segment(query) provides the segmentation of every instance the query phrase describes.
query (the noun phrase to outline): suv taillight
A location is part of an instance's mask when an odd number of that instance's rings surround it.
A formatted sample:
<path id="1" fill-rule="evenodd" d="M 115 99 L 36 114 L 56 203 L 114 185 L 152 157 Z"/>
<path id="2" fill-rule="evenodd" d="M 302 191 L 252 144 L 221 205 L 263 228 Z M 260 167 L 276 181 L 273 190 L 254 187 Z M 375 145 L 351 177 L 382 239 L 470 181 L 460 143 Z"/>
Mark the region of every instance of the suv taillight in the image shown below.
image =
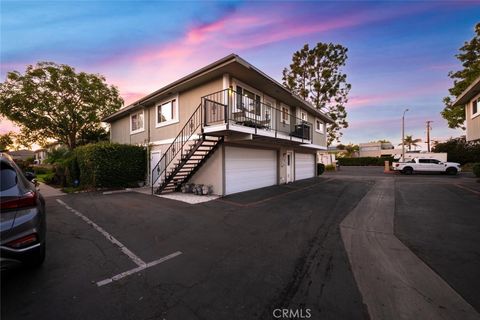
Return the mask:
<path id="1" fill-rule="evenodd" d="M 37 234 L 34 233 L 21 238 L 17 239 L 6 244 L 6 246 L 17 249 L 23 248 L 38 241 L 38 239 Z"/>
<path id="2" fill-rule="evenodd" d="M 36 206 L 37 195 L 36 192 L 31 191 L 19 197 L 13 199 L 3 200 L 3 198 L 0 204 L 0 209 L 4 210 L 9 209 L 13 209 Z"/>

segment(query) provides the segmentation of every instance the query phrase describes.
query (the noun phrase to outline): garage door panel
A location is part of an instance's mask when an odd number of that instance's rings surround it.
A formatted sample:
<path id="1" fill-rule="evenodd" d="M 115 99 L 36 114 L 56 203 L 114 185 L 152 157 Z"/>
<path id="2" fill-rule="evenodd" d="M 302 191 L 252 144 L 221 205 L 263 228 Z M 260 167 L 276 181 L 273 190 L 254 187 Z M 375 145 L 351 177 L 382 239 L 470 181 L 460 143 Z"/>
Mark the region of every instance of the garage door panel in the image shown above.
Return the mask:
<path id="1" fill-rule="evenodd" d="M 277 166 L 276 151 L 270 150 L 253 149 L 232 147 L 227 147 L 225 156 L 226 194 L 230 194 L 260 188 L 277 184 Z"/>
<path id="2" fill-rule="evenodd" d="M 315 157 L 313 154 L 295 153 L 295 180 L 299 180 L 304 179 L 311 178 L 315 176 Z"/>

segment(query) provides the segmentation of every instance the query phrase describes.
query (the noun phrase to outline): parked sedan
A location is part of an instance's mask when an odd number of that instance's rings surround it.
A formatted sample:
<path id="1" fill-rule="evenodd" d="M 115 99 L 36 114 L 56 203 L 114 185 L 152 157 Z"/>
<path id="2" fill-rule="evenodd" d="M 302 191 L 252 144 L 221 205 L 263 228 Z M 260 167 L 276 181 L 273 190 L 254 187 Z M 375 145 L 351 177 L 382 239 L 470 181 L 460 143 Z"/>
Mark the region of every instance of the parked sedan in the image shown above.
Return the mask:
<path id="1" fill-rule="evenodd" d="M 46 229 L 45 202 L 43 198 L 32 181 L 35 175 L 31 174 L 27 174 L 28 180 L 9 155 L 0 153 L 0 215 L 1 219 L 0 236 L 1 241 L 0 246 L 0 263 L 1 269 L 6 269 L 16 265 L 23 264 L 29 266 L 38 266 L 43 263 L 45 256 L 45 239 Z"/>

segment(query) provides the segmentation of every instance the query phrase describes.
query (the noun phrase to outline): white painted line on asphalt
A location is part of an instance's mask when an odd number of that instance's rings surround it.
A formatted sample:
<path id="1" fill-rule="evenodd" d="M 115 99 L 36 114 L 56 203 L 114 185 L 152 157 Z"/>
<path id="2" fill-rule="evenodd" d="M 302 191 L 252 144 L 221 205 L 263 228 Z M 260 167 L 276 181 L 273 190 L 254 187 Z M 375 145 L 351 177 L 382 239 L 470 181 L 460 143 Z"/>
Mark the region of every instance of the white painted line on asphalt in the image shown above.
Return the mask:
<path id="1" fill-rule="evenodd" d="M 98 287 L 100 287 L 118 280 L 151 267 L 171 259 L 182 254 L 182 252 L 178 251 L 171 254 L 154 261 L 150 262 L 145 265 L 126 271 L 107 279 L 100 281 L 96 283 Z"/>
<path id="2" fill-rule="evenodd" d="M 144 267 L 147 265 L 142 259 L 137 256 L 119 241 L 102 228 L 81 213 L 67 205 L 66 203 L 59 199 L 55 200 L 62 205 L 67 209 L 79 217 L 99 232 L 112 243 L 119 247 L 121 251 L 125 254 L 136 264 L 140 267 Z"/>
<path id="3" fill-rule="evenodd" d="M 127 188 L 122 190 L 106 191 L 101 194 L 106 195 L 107 195 L 123 193 L 128 193 L 133 191 L 131 190 L 133 189 Z"/>

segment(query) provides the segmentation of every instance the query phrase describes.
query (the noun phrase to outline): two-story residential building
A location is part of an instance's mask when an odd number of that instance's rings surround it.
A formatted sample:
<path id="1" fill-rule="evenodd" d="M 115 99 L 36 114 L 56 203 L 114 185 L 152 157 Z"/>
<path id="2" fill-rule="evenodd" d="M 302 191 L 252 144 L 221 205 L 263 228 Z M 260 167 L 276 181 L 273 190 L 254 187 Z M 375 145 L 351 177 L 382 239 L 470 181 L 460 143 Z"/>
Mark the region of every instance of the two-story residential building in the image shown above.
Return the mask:
<path id="1" fill-rule="evenodd" d="M 465 115 L 466 137 L 466 141 L 471 141 L 480 140 L 480 77 L 478 77 L 463 93 L 459 95 L 453 105 L 454 106 L 465 106 Z"/>
<path id="2" fill-rule="evenodd" d="M 391 142 L 370 142 L 366 143 L 359 143 L 359 157 L 389 157 L 402 152 L 401 148 L 399 149 L 395 149 Z"/>
<path id="3" fill-rule="evenodd" d="M 235 54 L 231 54 L 158 90 L 105 118 L 111 127 L 111 141 L 120 143 L 149 145 L 150 163 L 148 182 L 156 193 L 176 190 L 186 182 L 211 186 L 215 194 L 226 195 L 267 186 L 286 183 L 316 176 L 316 151 L 326 149 L 326 125 L 333 120 L 307 102 L 293 94 L 279 83 Z"/>

